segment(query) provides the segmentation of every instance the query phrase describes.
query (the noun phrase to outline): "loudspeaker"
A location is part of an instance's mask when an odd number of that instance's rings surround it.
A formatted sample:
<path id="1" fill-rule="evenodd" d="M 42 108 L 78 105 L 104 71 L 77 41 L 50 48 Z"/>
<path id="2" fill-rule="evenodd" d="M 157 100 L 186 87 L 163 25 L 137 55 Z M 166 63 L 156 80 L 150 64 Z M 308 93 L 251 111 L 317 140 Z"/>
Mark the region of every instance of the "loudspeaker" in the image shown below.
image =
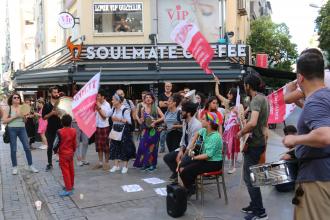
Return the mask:
<path id="1" fill-rule="evenodd" d="M 184 188 L 177 184 L 171 184 L 167 185 L 167 195 L 166 199 L 167 211 L 168 215 L 175 218 L 183 216 L 187 208 L 187 192 Z"/>

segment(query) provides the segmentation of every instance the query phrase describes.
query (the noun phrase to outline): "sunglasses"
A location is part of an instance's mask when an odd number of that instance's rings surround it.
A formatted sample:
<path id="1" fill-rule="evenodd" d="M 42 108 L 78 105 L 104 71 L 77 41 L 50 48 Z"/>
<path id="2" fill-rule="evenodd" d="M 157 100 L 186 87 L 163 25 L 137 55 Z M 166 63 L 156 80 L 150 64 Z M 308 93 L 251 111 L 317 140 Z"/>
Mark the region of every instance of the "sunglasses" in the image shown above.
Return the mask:
<path id="1" fill-rule="evenodd" d="M 292 200 L 292 204 L 295 205 L 299 205 L 300 203 L 299 197 L 302 197 L 304 194 L 304 192 L 301 186 L 299 185 L 300 186 L 296 189 L 294 198 Z"/>
<path id="2" fill-rule="evenodd" d="M 16 96 L 14 97 L 12 98 L 14 99 L 19 99 L 21 98 Z"/>

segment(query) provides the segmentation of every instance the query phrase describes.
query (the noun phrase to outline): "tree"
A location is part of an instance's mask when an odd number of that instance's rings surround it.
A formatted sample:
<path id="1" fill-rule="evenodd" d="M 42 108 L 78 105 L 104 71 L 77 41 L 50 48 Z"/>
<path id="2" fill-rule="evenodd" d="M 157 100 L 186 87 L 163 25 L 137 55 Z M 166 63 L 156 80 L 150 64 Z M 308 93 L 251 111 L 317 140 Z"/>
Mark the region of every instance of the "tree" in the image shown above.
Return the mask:
<path id="1" fill-rule="evenodd" d="M 327 59 L 329 63 L 330 61 L 330 1 L 326 1 L 328 2 L 323 6 L 321 8 L 319 12 L 319 16 L 317 17 L 315 21 L 316 25 L 316 28 L 318 32 L 319 38 L 319 47 L 323 50 L 327 52 Z"/>
<path id="2" fill-rule="evenodd" d="M 268 54 L 268 61 L 269 67 L 276 69 L 287 71 L 293 71 L 292 66 L 298 56 L 297 49 L 295 44 L 291 42 L 291 37 L 289 33 L 289 29 L 285 23 L 278 24 L 274 23 L 269 16 L 263 16 L 254 21 L 251 22 L 251 33 L 248 38 L 247 42 L 251 47 L 253 54 L 264 53 Z M 287 80 L 271 79 L 265 79 L 267 85 L 274 87 L 279 87 L 283 85 Z"/>

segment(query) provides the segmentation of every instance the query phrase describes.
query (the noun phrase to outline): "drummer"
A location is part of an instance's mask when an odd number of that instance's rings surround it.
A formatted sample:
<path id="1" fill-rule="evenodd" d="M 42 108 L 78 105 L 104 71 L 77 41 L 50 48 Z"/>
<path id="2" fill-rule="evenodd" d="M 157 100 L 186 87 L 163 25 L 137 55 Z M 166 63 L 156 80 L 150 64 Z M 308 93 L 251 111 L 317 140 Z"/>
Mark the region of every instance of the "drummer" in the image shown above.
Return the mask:
<path id="1" fill-rule="evenodd" d="M 46 130 L 46 136 L 48 145 L 47 152 L 48 163 L 46 167 L 46 171 L 50 171 L 53 167 L 52 163 L 53 145 L 57 131 L 61 126 L 61 122 L 58 113 L 54 107 L 55 103 L 58 101 L 59 97 L 59 92 L 57 87 L 51 87 L 49 90 L 50 98 L 50 102 L 46 103 L 42 111 L 42 118 L 48 122 Z"/>

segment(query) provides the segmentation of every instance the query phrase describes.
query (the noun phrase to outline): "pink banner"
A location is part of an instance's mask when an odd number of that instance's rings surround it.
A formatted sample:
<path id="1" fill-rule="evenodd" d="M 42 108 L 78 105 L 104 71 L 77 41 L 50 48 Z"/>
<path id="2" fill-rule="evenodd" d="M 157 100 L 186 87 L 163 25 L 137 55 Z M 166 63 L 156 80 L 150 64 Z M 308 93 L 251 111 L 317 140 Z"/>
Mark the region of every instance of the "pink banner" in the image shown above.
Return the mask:
<path id="1" fill-rule="evenodd" d="M 212 73 L 208 66 L 214 55 L 214 51 L 206 39 L 201 33 L 198 29 L 196 25 L 191 23 L 187 21 L 182 21 L 175 27 L 171 34 L 171 39 L 181 46 L 187 51 L 192 54 L 192 55 L 196 61 L 208 75 Z"/>
<path id="2" fill-rule="evenodd" d="M 96 130 L 96 116 L 95 111 L 96 99 L 99 88 L 100 74 L 101 73 L 98 73 L 88 82 L 85 85 L 73 98 L 72 107 L 73 114 L 75 119 L 76 120 L 79 127 L 88 137 L 91 137 Z"/>
<path id="3" fill-rule="evenodd" d="M 270 105 L 270 114 L 268 120 L 268 124 L 272 124 L 281 123 L 285 120 L 286 110 L 286 105 L 284 99 L 284 89 L 282 86 L 282 88 L 276 91 L 268 96 L 268 100 Z"/>

